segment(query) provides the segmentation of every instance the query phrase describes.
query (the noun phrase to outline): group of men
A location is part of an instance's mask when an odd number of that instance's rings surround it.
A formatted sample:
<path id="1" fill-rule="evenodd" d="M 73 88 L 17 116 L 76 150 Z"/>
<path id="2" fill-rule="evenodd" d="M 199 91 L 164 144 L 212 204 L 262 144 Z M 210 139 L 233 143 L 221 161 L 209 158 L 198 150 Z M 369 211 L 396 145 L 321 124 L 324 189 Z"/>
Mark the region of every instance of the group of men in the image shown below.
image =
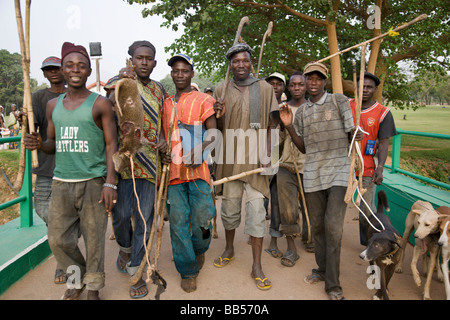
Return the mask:
<path id="1" fill-rule="evenodd" d="M 217 186 L 215 192 L 222 195 L 221 217 L 225 232 L 225 247 L 223 253 L 212 262 L 216 268 L 226 267 L 235 257 L 234 237 L 242 216 L 242 201 L 245 195 L 245 234 L 249 235 L 253 260 L 251 274 L 258 289 L 266 290 L 273 285 L 263 271 L 261 258 L 266 227 L 266 199 L 270 199 L 270 244 L 266 251 L 286 266 L 293 266 L 299 258 L 294 239 L 300 233 L 310 252 L 315 252 L 318 267 L 304 280 L 311 284 L 325 280 L 325 289 L 331 299 L 343 299 L 339 278 L 340 243 L 346 206 L 344 199 L 350 165 L 347 155 L 350 140 L 355 129 L 350 101 L 344 95 L 327 93 L 325 89 L 328 71 L 322 63 L 309 63 L 302 72 L 291 74 L 288 84 L 289 100 L 285 103 L 281 98 L 287 86 L 283 75 L 275 73 L 263 80 L 252 76 L 252 49 L 246 44 L 235 44 L 226 54 L 232 74 L 231 80 L 218 86 L 212 95 L 192 89 L 195 62 L 185 54 L 177 54 L 168 61 L 177 93 L 169 97 L 160 83 L 149 78 L 157 63 L 155 47 L 149 41 L 135 41 L 128 50 L 133 67 L 124 68 L 106 84 L 107 98 L 91 92 L 85 86 L 91 71 L 89 55 L 84 47 L 67 42 L 62 45 L 61 58 L 49 57 L 42 63 L 42 69 L 51 86 L 32 95 L 37 132 L 27 135 L 24 145 L 29 149 L 39 149 L 39 168 L 33 170 L 37 175 L 35 197 L 36 211 L 48 225 L 49 244 L 57 261 L 55 283 L 65 283 L 68 278 L 67 269 L 79 268 L 80 280 L 69 287 L 64 294 L 63 299 L 77 299 L 86 287 L 89 299 L 99 299 L 99 291 L 104 285 L 104 247 L 108 213 L 112 213 L 114 232 L 119 248 L 116 265 L 119 272 L 135 274 L 145 254 L 145 246 L 155 214 L 155 203 L 162 164 L 169 165 L 169 184 L 167 188 L 167 210 L 174 263 L 181 277 L 181 288 L 188 293 L 197 289 L 196 280 L 205 261 L 205 253 L 211 244 L 212 220 L 216 213 L 210 170 L 206 160 L 212 151 L 216 160 L 214 171 L 217 180 L 262 167 L 269 168 L 279 157 L 279 168 L 276 174 L 254 174 Z M 124 128 L 119 128 L 114 113 L 116 83 L 123 78 L 136 79 L 144 112 L 144 126 L 140 135 L 149 142 L 133 157 L 133 166 L 119 173 L 115 172 L 112 156 L 123 142 Z M 378 136 L 380 140 L 378 167 L 373 161 L 366 167 L 368 175 L 373 174 L 368 180 L 378 184 L 382 182 L 382 168 L 387 152 L 386 135 Z M 364 78 L 363 108 L 374 109 L 382 106 L 371 99 L 378 83 L 374 75 Z M 148 294 L 146 282 L 141 279 L 129 289 L 130 298 L 141 298 Z M 284 236 L 287 240 L 287 250 L 284 255 L 278 248 L 277 239 Z M 77 245 L 80 235 L 84 238 L 86 249 L 85 259 Z M 254 132 L 257 143 L 249 143 L 245 137 Z M 280 152 L 272 152 L 275 140 L 279 140 Z M 217 161 L 217 157 L 231 155 L 231 161 Z M 196 143 L 195 134 L 199 129 L 203 137 Z M 379 128 L 387 121 L 380 118 L 375 121 Z M 306 226 L 307 215 L 311 222 L 311 235 Z M 302 231 L 299 225 L 299 206 L 302 213 Z M 254 154 L 261 156 L 255 161 L 250 160 Z M 360 132 L 356 138 L 365 141 Z M 377 140 L 377 133 L 373 131 L 373 139 Z M 306 202 L 299 195 L 304 193 Z"/>

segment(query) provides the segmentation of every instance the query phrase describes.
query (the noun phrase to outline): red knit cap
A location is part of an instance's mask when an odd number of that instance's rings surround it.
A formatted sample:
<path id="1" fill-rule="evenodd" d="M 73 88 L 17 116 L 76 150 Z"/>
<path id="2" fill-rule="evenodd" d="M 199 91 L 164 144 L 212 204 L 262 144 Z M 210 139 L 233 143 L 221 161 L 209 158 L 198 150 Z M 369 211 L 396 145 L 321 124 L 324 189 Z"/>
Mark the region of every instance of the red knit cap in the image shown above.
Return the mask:
<path id="1" fill-rule="evenodd" d="M 89 62 L 89 67 L 90 65 L 90 58 L 86 48 L 80 45 L 76 45 L 72 43 L 66 42 L 65 42 L 62 47 L 61 54 L 61 60 L 64 60 L 64 57 L 69 54 L 75 52 L 81 53 L 82 54 L 87 57 Z"/>

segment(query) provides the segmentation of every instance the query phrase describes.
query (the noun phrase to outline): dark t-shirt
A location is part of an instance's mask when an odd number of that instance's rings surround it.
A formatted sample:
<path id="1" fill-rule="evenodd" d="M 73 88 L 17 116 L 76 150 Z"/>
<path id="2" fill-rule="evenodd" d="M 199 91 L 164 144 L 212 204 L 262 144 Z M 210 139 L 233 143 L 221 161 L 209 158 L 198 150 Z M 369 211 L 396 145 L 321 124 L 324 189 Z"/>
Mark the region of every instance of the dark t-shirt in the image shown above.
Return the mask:
<path id="1" fill-rule="evenodd" d="M 61 93 L 54 93 L 49 91 L 49 89 L 41 89 L 32 94 L 32 102 L 36 131 L 40 133 L 43 142 L 47 139 L 47 130 L 48 124 L 46 116 L 46 108 L 47 102 L 54 98 L 58 97 Z M 39 167 L 32 169 L 32 173 L 48 177 L 53 177 L 53 172 L 55 165 L 55 158 L 54 154 L 47 154 L 42 151 L 38 150 L 38 155 Z"/>
<path id="2" fill-rule="evenodd" d="M 397 133 L 392 113 L 389 111 L 386 115 L 382 122 L 380 123 L 378 135 L 378 139 L 390 138 L 391 137 L 396 135 Z"/>

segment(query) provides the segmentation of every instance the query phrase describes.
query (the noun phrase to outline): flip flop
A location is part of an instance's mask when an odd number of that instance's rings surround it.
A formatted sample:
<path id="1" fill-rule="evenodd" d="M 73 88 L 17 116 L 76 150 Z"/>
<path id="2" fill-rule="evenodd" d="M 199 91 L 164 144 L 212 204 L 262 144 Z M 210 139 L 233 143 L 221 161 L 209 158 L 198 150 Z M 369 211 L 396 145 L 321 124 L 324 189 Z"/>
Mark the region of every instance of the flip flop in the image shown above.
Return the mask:
<path id="1" fill-rule="evenodd" d="M 81 289 L 76 289 L 77 291 L 72 295 L 65 295 L 71 290 L 76 290 L 74 289 L 67 289 L 64 294 L 61 298 L 61 300 L 77 300 L 79 298 L 86 287 L 86 286 L 84 283 Z"/>
<path id="2" fill-rule="evenodd" d="M 117 269 L 120 273 L 127 273 L 127 269 L 126 266 L 128 262 L 129 261 L 127 261 L 122 257 L 121 256 L 119 252 L 118 257 L 116 261 L 116 265 Z M 119 262 L 123 264 L 124 266 L 125 264 L 125 268 L 123 270 L 121 267 L 119 263 Z"/>
<path id="3" fill-rule="evenodd" d="M 143 283 L 137 284 L 135 285 L 130 287 L 129 293 L 131 298 L 134 299 L 138 299 L 144 297 L 148 294 L 148 290 L 146 287 L 146 291 L 143 293 L 139 295 L 134 295 L 134 296 L 131 294 L 133 289 L 136 292 L 143 287 L 146 286 L 146 282 L 144 281 L 141 282 Z"/>
<path id="4" fill-rule="evenodd" d="M 277 259 L 282 257 L 283 255 L 283 254 L 280 250 L 276 249 L 272 249 L 268 248 L 264 250 L 266 251 L 265 252 L 269 253 L 272 257 L 277 258 Z"/>
<path id="5" fill-rule="evenodd" d="M 214 266 L 218 268 L 222 268 L 226 266 L 233 260 L 234 260 L 234 257 L 228 258 L 222 258 L 220 255 L 218 259 L 221 261 L 219 262 L 214 261 Z"/>
<path id="6" fill-rule="evenodd" d="M 65 270 L 60 269 L 56 269 L 55 274 L 54 283 L 57 284 L 63 284 L 67 282 L 67 274 L 63 271 Z M 65 279 L 61 281 L 59 281 L 59 279 L 60 277 L 62 277 Z"/>
<path id="7" fill-rule="evenodd" d="M 304 278 L 304 282 L 308 284 L 315 284 L 321 281 L 324 281 L 324 279 L 319 275 L 315 273 L 312 273 Z"/>
<path id="8" fill-rule="evenodd" d="M 296 252 L 290 250 L 288 251 L 287 251 L 281 259 L 281 264 L 288 267 L 292 267 L 294 266 L 296 262 L 300 257 Z M 287 260 L 288 262 L 285 261 Z"/>
<path id="9" fill-rule="evenodd" d="M 269 279 L 269 284 L 266 284 L 266 280 L 268 280 L 268 278 L 266 277 L 263 279 L 262 279 L 258 277 L 254 277 L 253 273 L 252 272 L 251 276 L 255 281 L 255 283 L 258 289 L 263 290 L 269 290 L 271 288 L 271 284 Z"/>

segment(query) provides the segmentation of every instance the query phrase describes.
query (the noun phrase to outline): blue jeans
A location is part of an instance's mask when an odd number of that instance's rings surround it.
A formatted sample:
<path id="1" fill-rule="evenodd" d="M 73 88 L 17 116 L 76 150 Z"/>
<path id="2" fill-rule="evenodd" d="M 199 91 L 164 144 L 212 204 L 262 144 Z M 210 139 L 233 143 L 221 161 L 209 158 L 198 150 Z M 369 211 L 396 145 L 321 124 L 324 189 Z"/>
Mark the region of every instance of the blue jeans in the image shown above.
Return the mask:
<path id="1" fill-rule="evenodd" d="M 211 240 L 212 220 L 215 214 L 215 208 L 211 193 L 210 185 L 203 180 L 198 180 L 189 182 L 168 186 L 168 201 L 167 208 L 169 217 L 170 231 L 174 261 L 177 270 L 183 279 L 195 278 L 199 272 L 199 267 L 197 263 L 196 257 L 204 253 L 208 250 Z"/>
<path id="2" fill-rule="evenodd" d="M 133 188 L 133 179 L 123 179 L 119 178 L 118 187 L 118 197 L 116 205 L 113 210 L 113 224 L 116 240 L 121 250 L 127 253 L 131 253 L 131 259 L 127 269 L 129 274 L 133 275 L 137 270 L 145 254 L 145 248 L 150 233 L 154 215 L 155 189 L 155 184 L 145 179 L 135 179 L 137 196 L 138 194 L 140 208 L 146 222 L 146 233 L 145 240 L 143 239 L 145 230 L 144 223 L 138 209 L 136 197 Z M 133 233 L 131 221 L 132 215 L 134 218 L 135 228 Z"/>

